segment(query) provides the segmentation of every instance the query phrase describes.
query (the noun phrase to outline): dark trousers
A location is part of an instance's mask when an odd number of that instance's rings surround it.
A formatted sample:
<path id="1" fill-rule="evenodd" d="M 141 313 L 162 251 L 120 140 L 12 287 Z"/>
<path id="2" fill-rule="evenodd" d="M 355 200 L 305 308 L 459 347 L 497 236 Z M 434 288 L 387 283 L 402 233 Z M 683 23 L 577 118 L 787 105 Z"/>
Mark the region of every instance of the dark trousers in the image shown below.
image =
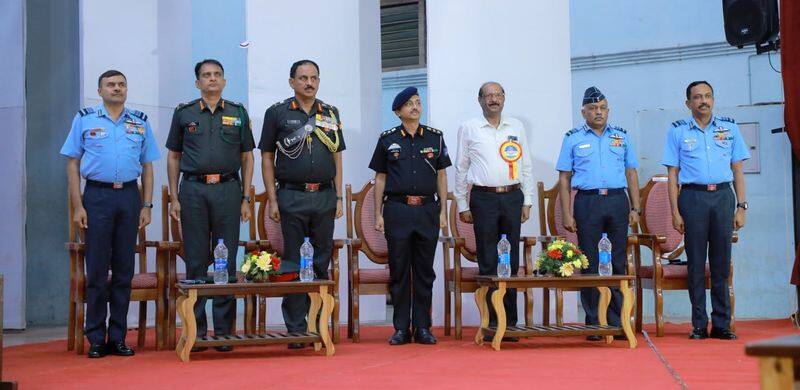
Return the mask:
<path id="1" fill-rule="evenodd" d="M 519 267 L 519 247 L 522 209 L 524 198 L 522 191 L 518 190 L 506 193 L 492 193 L 472 190 L 470 194 L 470 210 L 473 217 L 477 256 L 480 275 L 497 275 L 498 254 L 497 247 L 501 234 L 506 234 L 511 246 L 510 262 L 511 268 L 511 275 L 517 275 Z M 506 313 L 507 326 L 515 326 L 518 318 L 517 311 L 517 290 L 508 288 L 504 297 L 504 305 Z M 486 296 L 490 315 L 490 326 L 496 326 L 497 319 L 491 300 L 491 289 Z"/>
<path id="2" fill-rule="evenodd" d="M 140 193 L 135 185 L 120 189 L 104 188 L 88 185 L 84 189 L 83 204 L 87 213 L 86 246 L 85 256 L 87 277 L 86 292 L 86 314 L 85 333 L 91 344 L 106 343 L 106 316 L 110 313 L 107 333 L 109 342 L 124 342 L 127 329 L 127 318 L 135 260 L 135 249 L 141 205 Z M 112 272 L 109 284 L 109 268 Z"/>
<path id="3" fill-rule="evenodd" d="M 236 281 L 236 259 L 238 249 L 242 194 L 240 181 L 232 181 L 215 184 L 208 184 L 190 181 L 182 181 L 179 193 L 179 200 L 181 204 L 181 224 L 185 255 L 186 273 L 188 279 L 209 279 L 208 268 L 213 261 L 213 249 L 217 244 L 217 239 L 223 239 L 229 255 L 227 266 L 230 281 Z M 214 296 L 212 307 L 214 334 L 218 336 L 230 334 L 236 318 L 236 304 L 233 296 Z M 194 308 L 197 324 L 197 337 L 206 337 L 208 327 L 205 307 L 207 298 L 199 297 Z"/>
<path id="4" fill-rule="evenodd" d="M 337 198 L 336 193 L 332 188 L 317 192 L 306 192 L 282 188 L 277 192 L 282 231 L 284 242 L 281 272 L 299 272 L 300 255 L 299 251 L 305 237 L 309 237 L 314 249 L 314 269 L 317 279 L 328 279 L 328 271 L 332 249 L 334 225 Z M 288 294 L 283 298 L 282 311 L 287 330 L 291 332 L 303 332 L 307 330 L 307 323 L 306 318 L 310 304 L 310 300 L 307 294 Z"/>
<path id="5" fill-rule="evenodd" d="M 682 188 L 678 199 L 679 211 L 684 221 L 685 233 L 684 238 L 688 272 L 688 288 L 692 309 L 692 326 L 698 328 L 706 328 L 708 324 L 708 316 L 706 310 L 705 275 L 706 256 L 709 262 L 711 285 L 712 327 L 727 329 L 730 325 L 730 308 L 728 279 L 730 274 L 731 252 L 735 198 L 733 193 L 729 188 L 711 192 L 688 188 Z"/>
<path id="6" fill-rule="evenodd" d="M 589 268 L 581 272 L 587 274 L 597 274 L 599 265 L 598 246 L 602 233 L 607 233 L 612 245 L 612 274 L 626 275 L 626 250 L 628 230 L 629 202 L 624 192 L 611 192 L 606 195 L 593 194 L 579 191 L 575 198 L 573 207 L 577 228 L 578 244 L 580 248 L 587 256 L 589 263 Z M 581 288 L 581 301 L 585 314 L 585 323 L 593 325 L 599 324 L 598 312 L 599 292 L 596 288 Z M 607 318 L 609 326 L 620 326 L 620 313 L 623 301 L 621 293 L 618 288 L 612 288 L 610 306 L 607 312 Z"/>
<path id="7" fill-rule="evenodd" d="M 385 235 L 387 241 L 390 275 L 390 291 L 394 308 L 393 315 L 393 325 L 396 330 L 409 329 L 410 324 L 415 328 L 431 328 L 431 308 L 433 283 L 436 277 L 433 264 L 439 233 L 439 224 L 440 204 L 436 202 L 415 206 L 393 201 L 386 201 L 383 208 Z"/>

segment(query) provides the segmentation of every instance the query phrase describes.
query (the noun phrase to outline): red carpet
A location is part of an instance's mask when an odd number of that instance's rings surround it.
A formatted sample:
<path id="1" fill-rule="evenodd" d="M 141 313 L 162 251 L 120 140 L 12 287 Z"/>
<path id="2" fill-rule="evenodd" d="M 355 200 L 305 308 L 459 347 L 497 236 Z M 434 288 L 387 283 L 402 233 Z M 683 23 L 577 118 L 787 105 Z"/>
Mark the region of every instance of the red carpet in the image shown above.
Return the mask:
<path id="1" fill-rule="evenodd" d="M 312 350 L 290 351 L 283 346 L 240 347 L 231 353 L 221 353 L 211 350 L 193 355 L 189 363 L 181 363 L 173 351 L 155 352 L 151 336 L 146 347 L 138 349 L 135 358 L 110 357 L 93 360 L 66 351 L 66 341 L 57 341 L 6 348 L 4 352 L 4 377 L 18 382 L 22 389 L 164 389 L 273 388 L 290 389 L 327 388 L 378 388 L 382 390 L 428 388 L 444 389 L 485 388 L 491 389 L 564 388 L 619 389 L 620 385 L 645 389 L 680 389 L 680 379 L 691 388 L 758 388 L 757 360 L 744 356 L 743 346 L 746 342 L 795 332 L 788 320 L 738 322 L 739 340 L 732 342 L 717 340 L 691 341 L 685 338 L 690 326 L 667 324 L 667 336 L 661 338 L 651 337 L 654 345 L 674 371 L 674 377 L 640 333 L 638 348 L 630 350 L 625 342 L 617 341 L 610 345 L 585 341 L 577 337 L 557 338 L 533 338 L 517 343 L 505 343 L 503 350 L 496 352 L 487 346 L 478 347 L 469 339 L 475 329 L 465 329 L 465 340 L 457 341 L 442 335 L 441 329 L 434 330 L 440 342 L 434 346 L 411 345 L 391 347 L 385 342 L 392 330 L 387 327 L 362 327 L 362 343 L 354 344 L 348 340 L 337 345 L 336 356 L 327 357 Z M 131 333 L 127 339 L 135 343 L 135 333 Z"/>

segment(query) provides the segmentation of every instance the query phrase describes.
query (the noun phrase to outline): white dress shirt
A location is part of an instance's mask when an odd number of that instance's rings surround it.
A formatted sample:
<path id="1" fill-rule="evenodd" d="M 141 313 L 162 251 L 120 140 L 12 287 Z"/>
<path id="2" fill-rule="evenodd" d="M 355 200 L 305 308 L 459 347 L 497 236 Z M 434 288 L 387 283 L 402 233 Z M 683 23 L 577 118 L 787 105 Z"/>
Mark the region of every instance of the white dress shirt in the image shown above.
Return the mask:
<path id="1" fill-rule="evenodd" d="M 456 169 L 456 177 L 454 194 L 456 198 L 458 211 L 462 212 L 470 209 L 467 199 L 467 192 L 469 184 L 481 186 L 495 187 L 521 184 L 524 197 L 524 205 L 532 205 L 533 197 L 532 160 L 524 126 L 522 122 L 512 117 L 502 116 L 498 128 L 494 128 L 484 117 L 474 118 L 461 125 L 458 132 L 457 156 L 455 165 Z M 514 136 L 522 148 L 522 158 L 516 162 L 518 171 L 517 178 L 512 180 L 509 176 L 509 164 L 500 156 L 500 146 Z"/>

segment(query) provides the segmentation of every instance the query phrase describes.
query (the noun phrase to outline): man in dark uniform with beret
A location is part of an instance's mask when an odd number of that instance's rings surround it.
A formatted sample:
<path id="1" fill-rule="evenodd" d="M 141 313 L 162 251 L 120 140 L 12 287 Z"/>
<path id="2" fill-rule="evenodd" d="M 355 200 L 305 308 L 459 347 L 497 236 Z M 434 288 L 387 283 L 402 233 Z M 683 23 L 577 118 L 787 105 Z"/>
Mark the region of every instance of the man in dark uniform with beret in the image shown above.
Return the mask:
<path id="1" fill-rule="evenodd" d="M 608 101 L 601 91 L 594 86 L 586 89 L 582 103 L 581 113 L 585 120 L 584 124 L 567 132 L 564 138 L 556 168 L 559 172 L 559 196 L 562 208 L 564 229 L 577 233 L 579 246 L 587 255 L 590 264 L 585 273 L 597 274 L 599 265 L 598 243 L 605 232 L 612 245 L 612 257 L 611 261 L 613 274 L 626 274 L 626 249 L 628 226 L 638 223 L 640 212 L 638 175 L 636 170 L 638 163 L 634 149 L 626 130 L 608 123 Z M 599 291 L 595 288 L 582 288 L 581 299 L 586 325 L 599 325 L 598 313 Z M 621 322 L 622 293 L 614 287 L 608 313 L 608 325 L 619 326 Z M 570 192 L 572 188 L 577 189 L 574 205 L 570 208 Z M 603 340 L 599 335 L 591 335 L 586 338 L 593 341 Z"/>
<path id="2" fill-rule="evenodd" d="M 435 275 L 433 264 L 439 230 L 446 227 L 447 178 L 445 170 L 451 164 L 441 131 L 418 123 L 423 108 L 416 88 L 409 87 L 399 93 L 394 100 L 392 108 L 401 121 L 401 125 L 383 132 L 378 141 L 369 167 L 375 171 L 375 229 L 384 233 L 387 241 L 390 272 L 390 291 L 394 306 L 393 323 L 395 332 L 388 342 L 392 345 L 401 345 L 411 341 L 410 324 L 414 327 L 413 337 L 415 342 L 423 344 L 434 344 L 438 341 L 430 331 L 432 290 Z"/>
<path id="3" fill-rule="evenodd" d="M 216 243 L 218 239 L 223 239 L 230 255 L 227 264 L 229 278 L 235 281 L 237 252 L 240 227 L 239 220 L 246 221 L 250 218 L 249 196 L 243 196 L 244 190 L 250 188 L 253 169 L 253 154 L 254 143 L 249 115 L 242 105 L 220 98 L 226 83 L 223 66 L 217 60 L 207 59 L 195 64 L 196 86 L 201 91 L 201 98 L 178 106 L 174 113 L 166 146 L 169 150 L 168 159 L 168 176 L 170 191 L 170 216 L 181 224 L 185 254 L 186 274 L 188 279 L 208 279 L 207 271 L 211 258 L 212 243 Z M 218 336 L 230 334 L 235 320 L 236 308 L 233 296 L 214 296 L 213 301 L 214 334 Z M 205 337 L 207 330 L 205 307 L 206 299 L 200 297 L 195 305 L 198 337 Z M 217 346 L 217 350 L 223 352 L 232 350 L 231 346 Z M 179 173 L 183 175 L 178 189 Z"/>
<path id="4" fill-rule="evenodd" d="M 341 177 L 342 168 L 341 154 L 345 146 L 338 109 L 315 98 L 319 85 L 319 66 L 311 60 L 300 60 L 291 65 L 289 83 L 296 95 L 270 107 L 266 110 L 259 147 L 262 152 L 262 169 L 263 179 L 269 202 L 270 218 L 280 223 L 284 240 L 282 273 L 299 272 L 300 257 L 299 250 L 305 237 L 309 237 L 314 250 L 313 267 L 317 279 L 327 279 L 333 241 L 334 219 L 342 216 Z M 306 316 L 310 303 L 307 294 L 288 294 L 283 299 L 282 310 L 288 332 L 302 332 L 307 330 Z M 294 343 L 289 345 L 290 349 L 303 348 L 303 344 Z"/>

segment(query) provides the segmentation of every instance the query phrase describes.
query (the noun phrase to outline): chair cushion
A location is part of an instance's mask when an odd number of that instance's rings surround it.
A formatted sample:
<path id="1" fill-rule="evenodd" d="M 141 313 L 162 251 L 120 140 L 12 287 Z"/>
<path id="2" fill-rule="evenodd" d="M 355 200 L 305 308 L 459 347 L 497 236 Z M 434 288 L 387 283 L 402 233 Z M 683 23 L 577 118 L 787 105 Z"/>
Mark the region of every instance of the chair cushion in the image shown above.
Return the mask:
<path id="1" fill-rule="evenodd" d="M 557 195 L 553 201 L 555 203 L 554 212 L 554 216 L 555 226 L 552 227 L 553 230 L 551 234 L 562 236 L 566 238 L 570 242 L 578 246 L 578 241 L 577 234 L 570 232 L 563 228 L 562 208 L 559 196 Z M 570 205 L 574 205 L 574 198 L 577 192 L 577 191 L 573 189 L 570 194 L 571 196 Z"/>
<path id="2" fill-rule="evenodd" d="M 664 279 L 686 279 L 688 275 L 687 267 L 686 265 L 670 264 L 666 264 L 662 266 L 663 268 L 663 275 Z M 639 269 L 639 277 L 646 279 L 653 279 L 653 266 L 641 266 Z M 708 263 L 705 264 L 705 276 L 710 278 L 710 271 Z"/>
<path id="3" fill-rule="evenodd" d="M 667 181 L 654 181 L 651 189 L 648 194 L 644 211 L 643 209 L 646 224 L 645 228 L 648 233 L 667 237 L 666 242 L 660 245 L 661 253 L 670 253 L 676 250 L 683 240 L 683 235 L 674 229 L 672 216 L 668 194 L 668 185 Z"/>
<path id="4" fill-rule="evenodd" d="M 476 253 L 476 242 L 474 230 L 474 225 L 470 223 L 466 223 L 462 221 L 459 217 L 456 217 L 456 224 L 457 236 L 464 239 L 465 242 L 464 246 L 467 251 L 472 254 Z"/>
<path id="5" fill-rule="evenodd" d="M 156 273 L 138 273 L 134 275 L 131 284 L 131 289 L 152 289 L 157 287 L 157 277 Z M 111 275 L 109 275 L 108 280 L 109 284 L 111 281 Z"/>
<path id="6" fill-rule="evenodd" d="M 390 274 L 388 268 L 371 268 L 369 269 L 359 269 L 359 279 L 360 283 L 365 284 L 388 284 L 390 281 Z"/>
<path id="7" fill-rule="evenodd" d="M 275 222 L 269 217 L 270 213 L 270 202 L 267 202 L 266 212 L 264 214 L 264 218 L 263 222 L 266 233 L 266 237 L 260 238 L 268 240 L 272 248 L 279 257 L 283 257 L 284 247 L 284 241 L 280 224 Z"/>
<path id="8" fill-rule="evenodd" d="M 365 196 L 360 211 L 360 228 L 362 235 L 363 244 L 377 256 L 383 258 L 388 257 L 388 247 L 384 234 L 379 232 L 374 229 L 375 216 L 374 209 L 374 187 L 370 187 Z"/>
<path id="9" fill-rule="evenodd" d="M 462 267 L 461 278 L 461 282 L 474 282 L 479 274 L 479 267 Z M 453 280 L 455 271 L 454 269 L 448 269 L 446 275 L 448 280 Z M 521 266 L 518 271 L 517 276 L 525 276 L 525 267 Z"/>

